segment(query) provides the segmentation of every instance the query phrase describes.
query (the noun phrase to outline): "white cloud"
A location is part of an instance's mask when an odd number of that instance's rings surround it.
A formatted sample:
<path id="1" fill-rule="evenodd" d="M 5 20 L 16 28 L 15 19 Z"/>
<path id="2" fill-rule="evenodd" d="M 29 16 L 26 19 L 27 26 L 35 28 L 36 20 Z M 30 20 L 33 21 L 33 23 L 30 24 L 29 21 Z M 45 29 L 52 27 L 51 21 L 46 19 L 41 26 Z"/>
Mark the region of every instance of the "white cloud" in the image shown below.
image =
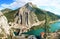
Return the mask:
<path id="1" fill-rule="evenodd" d="M 2 7 L 0 7 L 0 10 L 5 9 Z"/>
<path id="2" fill-rule="evenodd" d="M 20 6 L 19 5 L 19 4 L 15 2 L 11 3 L 10 5 L 6 4 L 1 4 L 2 7 L 7 8 L 13 9 Z"/>
<path id="3" fill-rule="evenodd" d="M 22 6 L 26 3 L 28 2 L 32 2 L 32 3 L 37 5 L 38 7 L 43 6 L 44 6 L 49 7 L 44 9 L 50 11 L 51 11 L 57 14 L 59 14 L 58 11 L 60 8 L 60 0 L 14 0 L 14 2 L 8 5 L 9 4 L 1 4 L 2 7 L 6 8 L 15 9 Z M 54 10 L 51 9 L 55 8 L 54 9 Z M 43 7 L 43 8 L 44 8 L 45 7 Z M 52 7 L 54 8 L 51 8 Z M 60 12 L 60 11 L 59 10 L 59 12 Z"/>
<path id="4" fill-rule="evenodd" d="M 11 8 L 23 6 L 24 4 L 28 2 L 32 2 L 32 3 L 37 5 L 38 6 L 50 6 L 59 7 L 60 6 L 59 2 L 60 4 L 59 0 L 14 0 L 14 2 L 8 5 L 9 4 L 1 4 L 2 7 L 6 7 Z"/>

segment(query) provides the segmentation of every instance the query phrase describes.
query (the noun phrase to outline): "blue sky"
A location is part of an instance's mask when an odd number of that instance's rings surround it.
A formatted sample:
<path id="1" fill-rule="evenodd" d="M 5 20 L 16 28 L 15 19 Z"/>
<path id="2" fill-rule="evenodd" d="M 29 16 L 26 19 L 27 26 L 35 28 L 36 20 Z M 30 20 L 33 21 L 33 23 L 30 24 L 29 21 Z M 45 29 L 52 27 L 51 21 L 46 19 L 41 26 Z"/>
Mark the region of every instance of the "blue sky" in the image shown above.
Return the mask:
<path id="1" fill-rule="evenodd" d="M 41 9 L 49 11 L 54 13 L 55 14 L 56 14 L 60 15 L 60 0 L 0 0 L 0 10 L 7 8 L 14 9 L 16 9 L 24 5 L 29 2 L 33 2 L 32 3 L 37 5 L 37 7 L 41 8 Z"/>
<path id="2" fill-rule="evenodd" d="M 9 4 L 13 2 L 13 0 L 0 0 L 0 4 L 7 3 L 5 4 Z"/>

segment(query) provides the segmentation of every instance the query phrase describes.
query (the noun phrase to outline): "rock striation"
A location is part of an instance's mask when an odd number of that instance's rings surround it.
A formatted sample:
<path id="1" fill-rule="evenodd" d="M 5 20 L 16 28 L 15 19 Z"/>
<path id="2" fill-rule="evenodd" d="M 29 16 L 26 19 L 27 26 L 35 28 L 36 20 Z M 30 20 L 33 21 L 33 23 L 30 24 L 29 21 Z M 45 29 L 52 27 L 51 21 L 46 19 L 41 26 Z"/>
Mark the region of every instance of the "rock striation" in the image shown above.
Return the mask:
<path id="1" fill-rule="evenodd" d="M 16 14 L 15 17 L 15 23 L 17 23 L 24 26 L 31 27 L 34 23 L 38 22 L 37 16 L 36 16 L 32 7 L 34 7 L 36 6 L 31 4 L 33 3 L 30 2 L 28 3 L 24 6 L 22 6 Z"/>

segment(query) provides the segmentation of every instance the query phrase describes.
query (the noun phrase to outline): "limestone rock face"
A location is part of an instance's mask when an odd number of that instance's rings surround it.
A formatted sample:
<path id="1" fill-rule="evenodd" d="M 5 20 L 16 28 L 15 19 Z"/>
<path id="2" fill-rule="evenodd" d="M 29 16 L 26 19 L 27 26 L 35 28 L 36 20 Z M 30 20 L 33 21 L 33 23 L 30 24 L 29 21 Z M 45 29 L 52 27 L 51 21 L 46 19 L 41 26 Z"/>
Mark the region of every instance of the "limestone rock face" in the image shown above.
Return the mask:
<path id="1" fill-rule="evenodd" d="M 18 24 L 30 27 L 35 23 L 38 22 L 37 16 L 36 16 L 32 7 L 35 6 L 31 4 L 33 3 L 27 3 L 27 4 L 19 9 L 18 13 L 16 13 L 15 19 L 15 23 L 19 23 Z"/>
<path id="2" fill-rule="evenodd" d="M 6 18 L 3 14 L 4 13 L 0 12 L 0 33 L 4 32 L 5 34 L 9 34 L 9 27 L 8 22 Z"/>

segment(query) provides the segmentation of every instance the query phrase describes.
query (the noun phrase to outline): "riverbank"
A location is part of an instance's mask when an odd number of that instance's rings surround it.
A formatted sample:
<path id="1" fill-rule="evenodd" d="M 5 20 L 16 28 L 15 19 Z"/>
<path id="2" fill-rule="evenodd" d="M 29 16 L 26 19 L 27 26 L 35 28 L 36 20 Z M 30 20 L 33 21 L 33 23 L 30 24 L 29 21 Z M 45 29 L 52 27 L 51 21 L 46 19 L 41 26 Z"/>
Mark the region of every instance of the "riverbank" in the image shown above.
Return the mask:
<path id="1" fill-rule="evenodd" d="M 32 26 L 35 26 L 40 25 L 45 23 L 45 20 L 41 21 L 38 22 L 33 24 Z M 60 19 L 58 20 L 48 22 L 51 24 L 56 22 L 60 20 Z"/>
<path id="2" fill-rule="evenodd" d="M 59 21 L 60 21 L 60 19 L 57 20 L 48 22 L 51 23 L 49 24 L 55 23 Z"/>
<path id="3" fill-rule="evenodd" d="M 53 33 L 49 33 L 49 35 L 47 35 L 47 39 L 49 38 L 50 39 L 60 39 L 60 32 L 55 32 Z"/>

